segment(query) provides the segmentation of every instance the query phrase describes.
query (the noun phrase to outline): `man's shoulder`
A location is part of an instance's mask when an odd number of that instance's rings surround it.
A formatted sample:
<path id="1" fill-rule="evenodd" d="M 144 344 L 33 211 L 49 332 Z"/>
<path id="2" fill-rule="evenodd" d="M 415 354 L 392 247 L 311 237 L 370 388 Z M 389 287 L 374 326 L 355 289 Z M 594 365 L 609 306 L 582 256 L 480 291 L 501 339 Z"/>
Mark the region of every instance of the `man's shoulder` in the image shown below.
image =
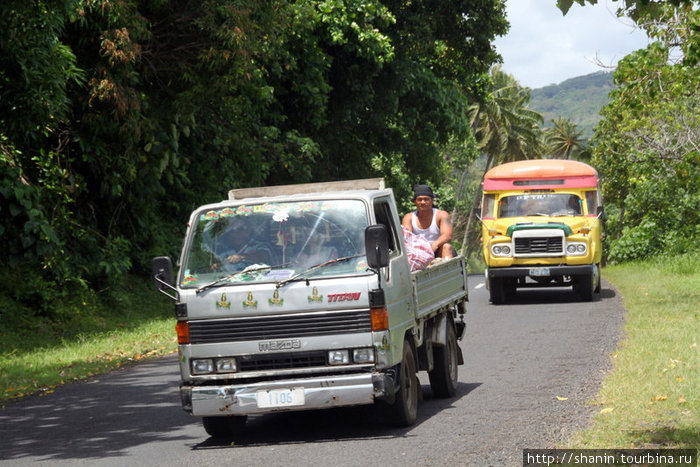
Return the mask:
<path id="1" fill-rule="evenodd" d="M 444 218 L 445 216 L 449 217 L 450 214 L 447 211 L 439 209 L 436 208 L 436 216 Z"/>

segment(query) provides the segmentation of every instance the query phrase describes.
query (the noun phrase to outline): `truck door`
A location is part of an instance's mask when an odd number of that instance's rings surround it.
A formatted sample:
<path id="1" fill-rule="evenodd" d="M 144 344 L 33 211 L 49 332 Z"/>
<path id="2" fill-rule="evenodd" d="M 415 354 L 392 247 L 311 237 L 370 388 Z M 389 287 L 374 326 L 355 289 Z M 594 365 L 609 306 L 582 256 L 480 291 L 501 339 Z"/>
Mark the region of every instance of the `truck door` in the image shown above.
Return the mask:
<path id="1" fill-rule="evenodd" d="M 411 274 L 403 245 L 403 236 L 400 230 L 399 216 L 394 207 L 395 205 L 390 197 L 381 197 L 374 200 L 374 209 L 375 222 L 386 226 L 389 236 L 389 265 L 381 275 L 385 281 L 385 293 L 386 303 L 390 318 L 390 326 L 412 319 L 414 315 L 414 302 L 412 292 Z"/>

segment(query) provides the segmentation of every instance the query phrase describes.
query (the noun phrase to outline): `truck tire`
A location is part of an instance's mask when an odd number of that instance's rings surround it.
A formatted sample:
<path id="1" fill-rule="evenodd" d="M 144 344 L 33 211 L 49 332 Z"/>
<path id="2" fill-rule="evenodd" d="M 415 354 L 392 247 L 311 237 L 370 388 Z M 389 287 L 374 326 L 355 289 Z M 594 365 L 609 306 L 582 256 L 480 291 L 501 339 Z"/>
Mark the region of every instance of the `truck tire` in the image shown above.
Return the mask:
<path id="1" fill-rule="evenodd" d="M 446 324 L 446 334 L 445 339 L 446 345 L 442 346 L 435 346 L 433 350 L 434 362 L 434 367 L 432 371 L 429 371 L 429 379 L 431 388 L 434 396 L 440 398 L 445 398 L 452 397 L 457 393 L 458 379 L 458 353 L 456 335 L 451 319 Z"/>
<path id="2" fill-rule="evenodd" d="M 505 303 L 505 288 L 504 283 L 502 278 L 489 278 L 489 285 L 490 299 L 493 305 L 497 305 Z"/>
<path id="3" fill-rule="evenodd" d="M 209 417 L 203 417 L 203 425 L 205 430 L 211 437 L 218 438 L 227 438 L 240 433 L 245 426 L 247 420 L 247 416 L 225 416 L 217 417 L 211 416 Z"/>
<path id="4" fill-rule="evenodd" d="M 394 403 L 386 408 L 387 421 L 393 425 L 398 426 L 409 426 L 416 422 L 420 387 L 416 374 L 417 370 L 415 355 L 413 349 L 408 340 L 404 340 L 403 353 L 401 365 L 399 373 L 399 388 L 396 394 Z"/>
<path id="5" fill-rule="evenodd" d="M 587 302 L 592 301 L 594 292 L 596 285 L 593 273 L 585 275 L 578 277 L 577 282 L 578 282 L 577 286 L 579 294 L 582 300 Z"/>
<path id="6" fill-rule="evenodd" d="M 600 265 L 598 262 L 595 266 L 596 268 L 596 274 L 595 276 L 596 280 L 596 284 L 594 292 L 596 293 L 600 293 L 601 289 L 601 282 Z"/>

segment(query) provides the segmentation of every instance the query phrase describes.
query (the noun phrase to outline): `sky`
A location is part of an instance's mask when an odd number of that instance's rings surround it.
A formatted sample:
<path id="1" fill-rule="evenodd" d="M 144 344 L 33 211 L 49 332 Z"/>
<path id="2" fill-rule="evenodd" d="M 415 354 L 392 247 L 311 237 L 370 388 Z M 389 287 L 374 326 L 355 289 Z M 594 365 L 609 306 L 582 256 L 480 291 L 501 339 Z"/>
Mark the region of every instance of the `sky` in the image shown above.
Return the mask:
<path id="1" fill-rule="evenodd" d="M 611 71 L 618 61 L 632 51 L 646 47 L 649 41 L 645 33 L 634 27 L 634 23 L 628 18 L 617 18 L 614 13 L 619 2 L 608 0 L 599 0 L 597 4 L 581 6 L 574 3 L 565 17 L 556 6 L 556 0 L 507 0 L 507 17 L 511 26 L 507 35 L 496 39 L 495 46 L 503 58 L 502 70 L 514 76 L 521 85 L 534 89 L 553 84 L 558 84 L 570 78 L 600 71 Z M 597 62 L 606 65 L 601 67 Z"/>

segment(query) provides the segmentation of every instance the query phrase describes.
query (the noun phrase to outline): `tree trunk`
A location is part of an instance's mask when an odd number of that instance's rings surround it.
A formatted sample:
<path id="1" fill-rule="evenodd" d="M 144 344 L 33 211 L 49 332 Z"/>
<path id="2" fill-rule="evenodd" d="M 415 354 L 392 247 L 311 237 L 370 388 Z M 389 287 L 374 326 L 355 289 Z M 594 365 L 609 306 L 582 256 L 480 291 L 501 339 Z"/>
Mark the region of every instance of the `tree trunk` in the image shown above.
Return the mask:
<path id="1" fill-rule="evenodd" d="M 469 235 L 471 228 L 472 220 L 474 216 L 474 212 L 478 206 L 482 195 L 482 189 L 480 185 L 476 192 L 473 202 L 472 207 L 468 214 L 468 218 L 467 223 L 465 230 L 461 249 L 460 254 L 466 258 L 469 252 L 467 246 Z M 493 155 L 489 154 L 487 158 L 486 167 L 485 165 L 484 173 L 481 178 L 483 181 L 483 177 L 490 168 L 490 167 L 493 162 Z"/>

